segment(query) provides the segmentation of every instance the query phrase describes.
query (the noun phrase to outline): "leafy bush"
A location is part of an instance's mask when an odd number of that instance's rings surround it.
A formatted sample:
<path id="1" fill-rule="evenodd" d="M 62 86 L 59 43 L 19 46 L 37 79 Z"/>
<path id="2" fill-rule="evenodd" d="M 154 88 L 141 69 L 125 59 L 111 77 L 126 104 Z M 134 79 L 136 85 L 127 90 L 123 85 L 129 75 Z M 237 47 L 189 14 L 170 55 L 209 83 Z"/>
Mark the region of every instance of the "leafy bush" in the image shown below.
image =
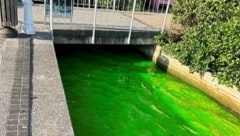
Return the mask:
<path id="1" fill-rule="evenodd" d="M 172 39 L 176 39 L 175 38 L 171 30 L 159 35 L 155 37 L 155 42 L 160 45 L 165 45 L 163 48 L 169 52 L 174 56 L 182 63 L 189 66 L 192 72 L 200 72 L 198 73 L 210 72 L 217 77 L 220 83 L 230 86 L 235 85 L 240 89 L 240 4 L 239 0 L 201 0 L 203 1 L 195 0 L 176 0 L 174 7 L 173 5 L 174 22 L 182 25 L 185 29 L 181 35 L 180 40 L 176 41 Z"/>

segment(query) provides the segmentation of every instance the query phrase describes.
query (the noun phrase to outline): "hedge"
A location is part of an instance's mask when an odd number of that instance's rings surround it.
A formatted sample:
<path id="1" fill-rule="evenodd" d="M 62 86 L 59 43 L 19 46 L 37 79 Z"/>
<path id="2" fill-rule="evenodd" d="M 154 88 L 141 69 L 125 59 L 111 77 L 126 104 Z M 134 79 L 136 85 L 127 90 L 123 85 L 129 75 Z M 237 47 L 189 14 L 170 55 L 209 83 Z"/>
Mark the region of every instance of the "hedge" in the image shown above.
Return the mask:
<path id="1" fill-rule="evenodd" d="M 174 16 L 174 23 L 182 26 L 182 29 L 177 31 L 173 29 L 166 30 L 165 32 L 155 37 L 155 43 L 163 46 L 164 50 L 171 54 L 183 64 L 190 67 L 191 72 L 198 72 L 202 74 L 206 72 L 211 72 L 213 76 L 218 78 L 219 83 L 224 84 L 228 86 L 236 86 L 240 91 L 240 4 L 239 0 L 176 0 L 173 7 L 172 12 Z"/>

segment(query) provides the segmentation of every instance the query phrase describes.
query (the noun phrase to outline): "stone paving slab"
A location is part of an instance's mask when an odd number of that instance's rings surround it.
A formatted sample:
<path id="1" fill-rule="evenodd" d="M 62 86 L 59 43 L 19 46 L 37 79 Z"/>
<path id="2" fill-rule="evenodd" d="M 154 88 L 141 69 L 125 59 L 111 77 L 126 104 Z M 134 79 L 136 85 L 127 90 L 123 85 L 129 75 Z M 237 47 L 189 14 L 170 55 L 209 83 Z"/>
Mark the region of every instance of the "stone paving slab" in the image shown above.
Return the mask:
<path id="1" fill-rule="evenodd" d="M 5 71 L 6 70 L 14 71 L 13 75 L 13 83 L 10 90 L 10 97 L 11 95 L 9 109 L 6 125 L 6 136 L 10 136 L 14 135 L 21 136 L 27 136 L 29 133 L 29 109 L 29 103 L 30 99 L 29 94 L 29 89 L 30 77 L 29 79 L 30 74 L 29 70 L 30 64 L 30 53 L 29 40 L 31 39 L 17 39 L 15 40 L 11 39 L 7 39 L 6 42 L 6 51 L 11 53 L 6 55 L 9 57 L 13 56 L 11 54 L 15 53 L 16 55 L 15 59 L 9 59 L 5 60 L 6 64 L 2 65 L 6 65 L 8 62 L 10 67 L 5 67 Z M 6 72 L 6 74 L 3 70 L 2 73 L 7 75 L 12 74 L 10 71 Z M 17 49 L 15 52 L 14 48 L 8 48 L 14 45 L 15 45 L 15 49 Z M 22 118 L 23 116 L 27 116 L 26 118 Z M 13 67 L 13 69 L 10 68 Z"/>
<path id="2" fill-rule="evenodd" d="M 2 136 L 6 135 L 7 128 L 6 125 L 8 122 L 8 116 L 10 111 L 10 107 L 11 91 L 12 87 L 14 83 L 14 79 L 15 65 L 14 65 L 17 53 L 18 46 L 17 43 L 17 39 L 10 39 L 12 40 L 6 39 L 0 39 L 0 53 L 1 57 L 0 70 L 0 113 L 0 135 Z"/>

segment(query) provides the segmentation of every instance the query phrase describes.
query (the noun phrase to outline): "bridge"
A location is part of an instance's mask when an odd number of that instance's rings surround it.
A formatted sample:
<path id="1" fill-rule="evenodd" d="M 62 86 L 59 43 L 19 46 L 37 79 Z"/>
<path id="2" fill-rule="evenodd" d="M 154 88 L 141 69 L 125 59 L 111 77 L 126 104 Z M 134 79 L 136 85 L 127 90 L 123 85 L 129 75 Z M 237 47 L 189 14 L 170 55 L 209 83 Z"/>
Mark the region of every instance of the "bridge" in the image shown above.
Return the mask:
<path id="1" fill-rule="evenodd" d="M 168 27 L 171 21 L 171 14 L 168 14 L 170 6 L 173 0 L 126 0 L 73 0 L 75 1 L 67 0 L 45 0 L 44 4 L 33 4 L 33 15 L 35 24 L 49 24 L 54 36 L 54 43 L 59 44 L 127 44 L 144 45 L 153 44 L 153 37 L 161 31 L 167 27 Z"/>

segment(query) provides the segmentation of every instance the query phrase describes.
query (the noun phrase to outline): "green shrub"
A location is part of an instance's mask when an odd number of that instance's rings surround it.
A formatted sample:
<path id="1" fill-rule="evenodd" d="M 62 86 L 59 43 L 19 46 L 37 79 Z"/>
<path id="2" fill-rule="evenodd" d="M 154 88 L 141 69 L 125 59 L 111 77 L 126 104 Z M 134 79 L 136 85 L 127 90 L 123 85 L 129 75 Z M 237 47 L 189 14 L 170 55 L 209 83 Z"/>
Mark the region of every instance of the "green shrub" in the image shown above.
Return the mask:
<path id="1" fill-rule="evenodd" d="M 160 45 L 165 45 L 163 48 L 169 52 L 174 56 L 182 63 L 190 67 L 191 72 L 197 72 L 201 73 L 210 72 L 217 77 L 220 83 L 230 86 L 235 85 L 240 89 L 240 4 L 239 0 L 201 0 L 203 1 L 195 0 L 176 0 L 174 7 L 173 5 L 174 22 L 182 25 L 185 29 L 181 35 L 181 40 L 177 41 L 171 40 L 175 38 L 171 31 L 166 32 L 160 36 L 155 36 L 155 42 Z"/>

